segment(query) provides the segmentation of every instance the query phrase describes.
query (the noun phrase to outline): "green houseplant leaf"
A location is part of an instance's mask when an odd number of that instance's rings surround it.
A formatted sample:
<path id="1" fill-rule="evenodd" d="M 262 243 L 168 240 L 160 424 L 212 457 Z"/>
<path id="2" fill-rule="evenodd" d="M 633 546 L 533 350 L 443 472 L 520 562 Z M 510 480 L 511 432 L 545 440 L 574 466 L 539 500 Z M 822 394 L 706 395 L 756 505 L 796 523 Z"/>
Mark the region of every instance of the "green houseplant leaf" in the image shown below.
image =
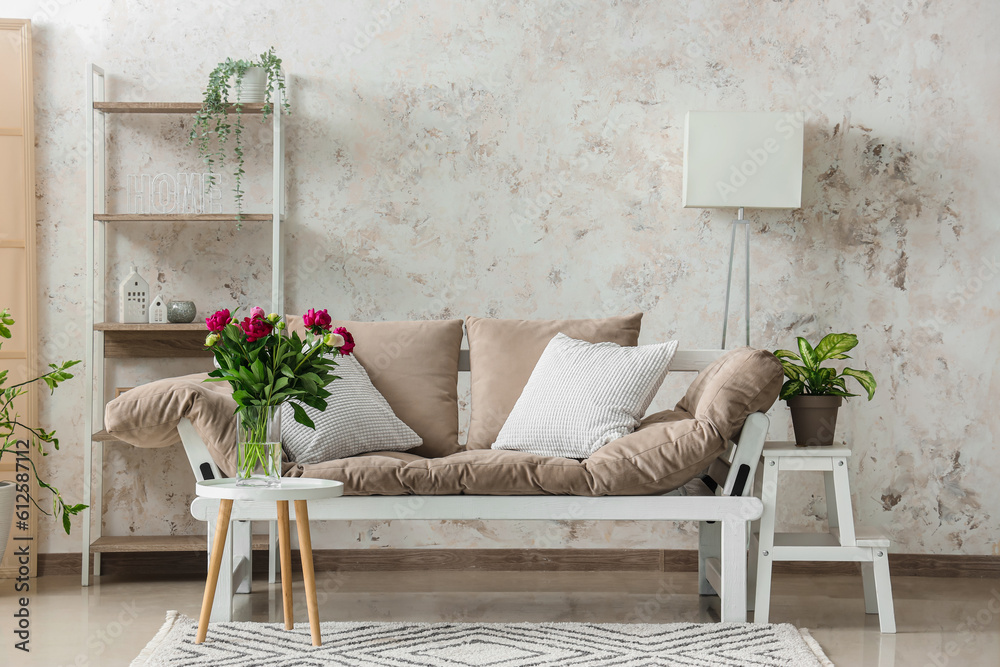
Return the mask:
<path id="1" fill-rule="evenodd" d="M 802 393 L 804 387 L 804 383 L 798 380 L 787 380 L 781 388 L 780 397 L 781 400 L 786 400 Z"/>
<path id="2" fill-rule="evenodd" d="M 873 398 L 877 385 L 873 375 L 867 370 L 861 371 L 849 368 L 844 368 L 843 375 L 853 377 L 860 383 L 867 393 L 869 402 Z"/>
<path id="3" fill-rule="evenodd" d="M 825 361 L 831 359 L 843 359 L 848 358 L 845 353 L 858 345 L 858 340 L 856 334 L 840 333 L 832 333 L 825 336 L 815 348 L 816 355 L 819 362 Z"/>
<path id="4" fill-rule="evenodd" d="M 804 338 L 798 336 L 797 341 L 800 357 L 807 369 L 813 370 L 819 365 L 815 351 L 808 341 Z"/>
<path id="5" fill-rule="evenodd" d="M 4 454 L 13 452 L 19 441 L 27 441 L 29 447 L 43 457 L 49 455 L 43 445 L 50 443 L 55 450 L 59 450 L 59 441 L 54 432 L 24 423 L 14 407 L 16 399 L 26 394 L 32 384 L 44 383 L 53 393 L 60 383 L 75 377 L 66 370 L 78 364 L 78 360 L 49 365 L 50 371 L 40 376 L 6 387 L 7 371 L 0 372 L 0 387 L 3 391 L 0 400 L 0 461 Z M 53 515 L 61 520 L 65 532 L 69 535 L 71 528 L 70 517 L 83 511 L 88 506 L 80 504 L 67 504 L 58 489 L 46 482 L 39 474 L 32 456 L 25 456 L 17 461 L 26 460 L 39 487 L 52 494 Z M 16 323 L 7 308 L 0 312 L 0 338 L 8 339 L 12 336 L 9 327 Z M 31 501 L 41 512 L 49 514 L 32 496 Z"/>

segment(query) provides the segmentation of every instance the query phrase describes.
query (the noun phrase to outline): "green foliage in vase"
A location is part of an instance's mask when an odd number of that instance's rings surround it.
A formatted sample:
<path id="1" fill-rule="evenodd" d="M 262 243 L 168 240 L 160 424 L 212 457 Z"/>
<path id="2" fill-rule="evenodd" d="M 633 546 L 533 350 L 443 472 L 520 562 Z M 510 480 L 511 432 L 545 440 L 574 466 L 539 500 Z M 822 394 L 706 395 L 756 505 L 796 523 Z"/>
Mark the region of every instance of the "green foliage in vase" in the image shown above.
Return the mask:
<path id="1" fill-rule="evenodd" d="M 783 401 L 799 395 L 806 395 L 851 397 L 859 395 L 847 392 L 845 377 L 853 377 L 867 393 L 868 401 L 873 398 L 877 385 L 873 376 L 869 371 L 846 368 L 838 373 L 835 368 L 821 366 L 824 361 L 850 359 L 846 353 L 858 345 L 858 339 L 855 334 L 843 333 L 831 333 L 824 337 L 815 348 L 805 338 L 797 337 L 798 354 L 788 350 L 778 350 L 773 353 L 781 360 L 787 380 L 782 387 L 780 397 Z M 801 362 L 801 365 L 792 364 L 789 359 Z"/>
<path id="2" fill-rule="evenodd" d="M 213 184 L 216 164 L 221 168 L 225 167 L 227 142 L 232 138 L 233 146 L 234 199 L 237 207 L 237 219 L 242 219 L 243 199 L 242 179 L 245 165 L 243 145 L 243 104 L 238 100 L 245 72 L 254 67 L 262 68 L 266 74 L 266 84 L 263 111 L 261 122 L 265 122 L 273 110 L 271 102 L 275 87 L 281 91 L 282 104 L 278 112 L 290 113 L 290 105 L 285 94 L 285 83 L 281 68 L 282 60 L 276 56 L 272 46 L 268 51 L 255 58 L 235 60 L 228 58 L 210 73 L 201 108 L 195 115 L 195 123 L 190 132 L 189 143 L 197 142 L 199 154 L 206 164 L 210 175 L 208 185 Z M 230 106 L 235 112 L 235 120 L 230 123 Z M 234 93 L 234 100 L 230 100 L 230 93 Z M 217 140 L 213 146 L 213 137 Z"/>
<path id="3" fill-rule="evenodd" d="M 18 441 L 28 439 L 29 451 L 34 450 L 41 456 L 49 455 L 44 446 L 50 443 L 55 450 L 59 450 L 59 441 L 54 431 L 48 431 L 36 426 L 30 426 L 22 422 L 14 404 L 17 399 L 27 393 L 31 385 L 42 381 L 53 393 L 60 383 L 75 377 L 67 370 L 81 362 L 78 360 L 49 365 L 50 371 L 38 377 L 5 387 L 8 371 L 0 371 L 0 442 L 0 461 L 6 453 L 14 454 Z M 26 460 L 40 488 L 47 489 L 53 496 L 52 515 L 61 519 L 64 530 L 69 535 L 71 527 L 70 518 L 88 507 L 83 504 L 67 504 L 58 489 L 45 481 L 39 475 L 34 461 L 29 455 L 21 457 L 17 461 Z M 11 339 L 10 328 L 15 322 L 7 308 L 0 312 L 0 338 Z M 27 493 L 29 477 L 26 472 L 16 472 L 15 482 L 18 494 Z M 35 498 L 31 497 L 32 503 L 43 513 L 50 514 L 36 502 Z"/>
<path id="4" fill-rule="evenodd" d="M 295 332 L 284 334 L 285 324 L 277 314 L 265 315 L 262 309 L 256 307 L 241 321 L 231 315 L 228 309 L 218 311 L 205 320 L 210 332 L 205 345 L 213 351 L 219 368 L 209 373 L 208 381 L 226 381 L 231 385 L 238 412 L 246 409 L 279 405 L 290 401 L 296 421 L 311 428 L 316 427 L 301 405 L 307 405 L 321 411 L 326 409 L 325 400 L 330 394 L 325 387 L 338 378 L 334 373 L 336 356 L 349 354 L 354 347 L 353 338 L 345 328 L 332 329 L 330 316 L 325 310 L 320 312 L 322 319 L 317 322 L 313 319 L 314 311 L 310 310 L 303 319 L 306 323 L 307 332 L 304 338 Z"/>

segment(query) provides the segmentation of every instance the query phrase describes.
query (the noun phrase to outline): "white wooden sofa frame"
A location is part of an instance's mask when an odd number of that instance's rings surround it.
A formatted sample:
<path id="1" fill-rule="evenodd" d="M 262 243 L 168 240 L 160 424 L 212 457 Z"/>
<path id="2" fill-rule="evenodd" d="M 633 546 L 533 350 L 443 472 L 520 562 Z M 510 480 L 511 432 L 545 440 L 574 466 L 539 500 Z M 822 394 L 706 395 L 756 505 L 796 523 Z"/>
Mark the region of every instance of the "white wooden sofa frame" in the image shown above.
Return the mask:
<path id="1" fill-rule="evenodd" d="M 763 503 L 752 495 L 753 481 L 770 422 L 762 412 L 749 415 L 736 441 L 730 442 L 727 452 L 695 483 L 666 495 L 584 497 L 547 495 L 505 496 L 446 495 L 440 496 L 348 496 L 310 503 L 309 517 L 312 522 L 327 520 L 412 520 L 435 521 L 484 520 L 549 521 L 557 520 L 636 521 L 699 521 L 699 594 L 707 595 L 719 594 L 722 622 L 745 622 L 747 617 L 747 523 L 762 516 Z M 269 521 L 269 583 L 276 581 L 276 507 L 274 503 L 238 501 L 234 504 L 211 621 L 232 621 L 233 594 L 251 592 L 252 566 L 252 521 Z M 224 477 L 191 422 L 182 418 L 177 428 L 196 479 L 200 481 Z M 671 372 L 699 372 L 722 354 L 722 350 L 679 350 L 671 362 Z M 192 516 L 208 524 L 208 544 L 211 548 L 219 501 L 196 497 L 191 506 Z M 470 370 L 468 350 L 461 351 L 460 371 Z"/>

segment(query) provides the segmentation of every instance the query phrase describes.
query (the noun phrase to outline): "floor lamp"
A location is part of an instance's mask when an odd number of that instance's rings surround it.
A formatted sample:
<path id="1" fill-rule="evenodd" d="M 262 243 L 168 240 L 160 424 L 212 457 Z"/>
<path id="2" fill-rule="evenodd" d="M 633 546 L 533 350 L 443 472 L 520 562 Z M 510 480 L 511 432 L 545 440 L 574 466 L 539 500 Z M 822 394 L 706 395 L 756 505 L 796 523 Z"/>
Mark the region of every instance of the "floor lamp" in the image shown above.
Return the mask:
<path id="1" fill-rule="evenodd" d="M 722 349 L 726 347 L 729 309 L 737 227 L 742 226 L 744 231 L 746 262 L 746 344 L 750 345 L 750 236 L 749 221 L 744 218 L 744 208 L 796 209 L 801 206 L 803 148 L 803 114 L 790 112 L 700 112 L 687 112 L 685 127 L 683 183 L 683 207 L 688 208 L 738 208 L 737 218 L 732 223 L 728 273 L 723 320 Z"/>

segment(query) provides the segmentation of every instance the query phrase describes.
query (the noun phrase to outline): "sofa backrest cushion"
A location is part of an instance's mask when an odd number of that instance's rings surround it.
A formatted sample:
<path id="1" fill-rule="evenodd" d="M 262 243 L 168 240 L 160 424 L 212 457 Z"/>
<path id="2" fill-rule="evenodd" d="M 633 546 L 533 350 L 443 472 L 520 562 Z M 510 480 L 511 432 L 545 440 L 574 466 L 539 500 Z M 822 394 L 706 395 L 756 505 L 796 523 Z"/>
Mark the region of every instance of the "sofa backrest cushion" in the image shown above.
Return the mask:
<path id="1" fill-rule="evenodd" d="M 397 417 L 422 438 L 424 444 L 409 451 L 415 455 L 425 457 L 442 457 L 459 451 L 458 366 L 463 335 L 462 320 L 378 322 L 334 321 L 333 326 L 344 326 L 353 334 L 356 344 L 353 353 L 367 372 L 373 384 L 386 400 Z M 285 316 L 290 331 L 305 332 L 299 317 Z"/>
<path id="2" fill-rule="evenodd" d="M 469 344 L 471 374 L 471 411 L 467 449 L 486 449 L 490 448 L 520 395 L 544 349 L 556 334 L 562 333 L 569 337 L 593 343 L 610 342 L 625 346 L 635 346 L 638 342 L 642 313 L 632 315 L 598 319 L 570 320 L 509 320 L 468 317 L 466 322 Z"/>
<path id="3" fill-rule="evenodd" d="M 743 346 L 722 355 L 701 372 L 692 383 L 676 408 L 689 413 L 699 420 L 703 420 L 713 424 L 724 438 L 732 439 L 739 433 L 748 415 L 754 412 L 766 412 L 778 398 L 783 381 L 783 369 L 778 359 L 770 352 Z"/>

